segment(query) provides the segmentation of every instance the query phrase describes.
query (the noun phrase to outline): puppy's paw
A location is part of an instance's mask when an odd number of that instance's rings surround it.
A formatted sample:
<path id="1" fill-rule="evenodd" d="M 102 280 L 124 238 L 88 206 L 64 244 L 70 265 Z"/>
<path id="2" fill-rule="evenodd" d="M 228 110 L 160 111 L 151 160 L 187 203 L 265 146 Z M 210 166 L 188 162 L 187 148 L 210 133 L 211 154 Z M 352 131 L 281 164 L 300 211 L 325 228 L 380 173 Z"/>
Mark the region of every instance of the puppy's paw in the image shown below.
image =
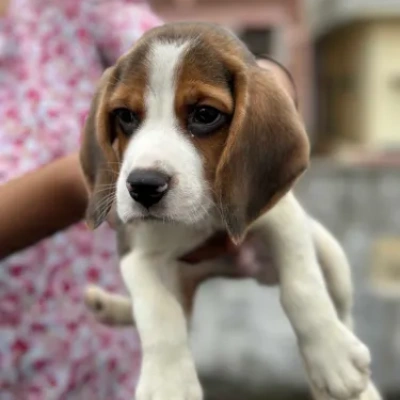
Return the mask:
<path id="1" fill-rule="evenodd" d="M 92 285 L 87 287 L 84 297 L 86 306 L 92 311 L 97 321 L 109 325 L 124 325 L 133 323 L 132 312 L 129 298 L 109 293 L 97 286 Z"/>
<path id="2" fill-rule="evenodd" d="M 135 400 L 203 400 L 203 393 L 194 367 L 193 362 L 189 356 L 178 360 L 173 355 L 172 358 L 168 357 L 163 359 L 158 357 L 151 357 L 151 359 L 143 360 L 142 370 L 138 385 Z"/>
<path id="3" fill-rule="evenodd" d="M 86 288 L 84 296 L 85 303 L 87 307 L 91 310 L 98 321 L 104 323 L 109 323 L 113 320 L 110 312 L 110 308 L 108 302 L 108 294 L 104 290 L 97 286 L 91 285 Z"/>
<path id="4" fill-rule="evenodd" d="M 330 398 L 341 400 L 348 400 L 356 398 L 367 389 L 370 373 L 369 369 L 370 361 L 370 353 L 366 346 L 349 330 L 341 324 L 336 324 L 338 325 L 322 331 L 319 336 L 300 345 L 303 357 L 312 385 Z"/>

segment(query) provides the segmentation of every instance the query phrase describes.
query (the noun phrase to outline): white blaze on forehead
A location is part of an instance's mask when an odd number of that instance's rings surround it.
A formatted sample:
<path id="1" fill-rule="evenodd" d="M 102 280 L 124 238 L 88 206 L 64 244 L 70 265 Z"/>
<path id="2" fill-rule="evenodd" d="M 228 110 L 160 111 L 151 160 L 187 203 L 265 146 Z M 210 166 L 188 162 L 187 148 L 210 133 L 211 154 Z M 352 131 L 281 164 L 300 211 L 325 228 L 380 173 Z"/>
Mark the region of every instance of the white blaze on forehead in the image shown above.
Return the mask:
<path id="1" fill-rule="evenodd" d="M 180 132 L 174 106 L 178 70 L 189 43 L 157 41 L 151 45 L 146 60 L 148 67 L 148 79 L 145 94 L 145 117 L 139 129 L 134 133 L 126 151 L 124 157 L 129 165 L 129 169 L 142 168 L 151 168 L 164 166 L 167 173 L 171 173 L 176 159 L 183 152 L 183 147 L 187 147 L 189 143 Z"/>
<path id="2" fill-rule="evenodd" d="M 147 60 L 149 67 L 149 78 L 146 99 L 146 103 L 147 119 L 168 119 L 175 118 L 174 111 L 174 103 L 176 87 L 177 73 L 188 43 L 166 42 L 156 42 L 151 46 Z"/>

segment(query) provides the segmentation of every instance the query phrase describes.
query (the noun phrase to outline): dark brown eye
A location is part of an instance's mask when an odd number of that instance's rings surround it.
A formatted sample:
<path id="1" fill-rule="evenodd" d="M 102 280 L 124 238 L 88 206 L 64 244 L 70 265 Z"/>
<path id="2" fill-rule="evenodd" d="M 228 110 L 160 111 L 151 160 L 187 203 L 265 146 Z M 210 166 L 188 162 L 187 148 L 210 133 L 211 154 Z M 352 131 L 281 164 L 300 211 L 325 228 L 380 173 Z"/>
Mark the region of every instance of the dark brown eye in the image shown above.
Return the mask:
<path id="1" fill-rule="evenodd" d="M 204 136 L 212 133 L 222 126 L 226 122 L 227 118 L 226 114 L 221 112 L 215 108 L 210 106 L 196 106 L 193 110 L 189 116 L 188 123 L 188 128 L 191 134 L 195 136 Z"/>
<path id="2" fill-rule="evenodd" d="M 114 110 L 114 114 L 119 125 L 123 131 L 126 135 L 131 135 L 135 129 L 139 126 L 140 121 L 137 115 L 132 111 L 126 108 L 121 108 Z"/>

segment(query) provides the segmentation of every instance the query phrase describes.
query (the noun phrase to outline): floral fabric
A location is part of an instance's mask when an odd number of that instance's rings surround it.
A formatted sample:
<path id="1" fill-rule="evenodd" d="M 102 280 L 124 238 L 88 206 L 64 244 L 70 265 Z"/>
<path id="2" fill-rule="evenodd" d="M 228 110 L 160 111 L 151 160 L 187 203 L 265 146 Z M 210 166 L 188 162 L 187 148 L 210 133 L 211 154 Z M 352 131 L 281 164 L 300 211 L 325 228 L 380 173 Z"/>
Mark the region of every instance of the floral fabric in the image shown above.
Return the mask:
<path id="1" fill-rule="evenodd" d="M 139 344 L 133 329 L 114 329 L 97 324 L 83 304 L 82 293 L 86 283 L 97 283 L 111 290 L 123 291 L 117 265 L 115 239 L 109 228 L 102 227 L 94 233 L 88 231 L 82 223 L 0 262 L 0 400 L 54 400 L 58 399 L 91 400 L 132 400 L 140 359 Z M 161 23 L 145 3 L 124 0 L 13 0 L 5 17 L 0 18 L 0 184 L 77 150 L 82 128 L 96 84 L 104 68 L 111 64 L 147 30 Z"/>

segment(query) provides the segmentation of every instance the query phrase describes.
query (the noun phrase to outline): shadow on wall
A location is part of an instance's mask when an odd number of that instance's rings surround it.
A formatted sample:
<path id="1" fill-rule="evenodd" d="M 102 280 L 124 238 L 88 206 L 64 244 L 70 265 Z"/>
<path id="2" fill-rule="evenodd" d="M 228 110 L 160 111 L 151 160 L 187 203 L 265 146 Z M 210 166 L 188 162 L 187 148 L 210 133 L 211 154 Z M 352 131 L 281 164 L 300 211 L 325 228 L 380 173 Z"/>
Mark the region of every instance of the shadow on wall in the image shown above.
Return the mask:
<path id="1" fill-rule="evenodd" d="M 232 381 L 226 381 L 203 377 L 202 382 L 205 393 L 205 400 L 287 400 L 313 400 L 310 394 L 302 390 L 288 390 L 288 388 L 276 389 L 272 390 L 267 393 L 259 390 L 238 384 Z M 383 394 L 382 393 L 384 400 L 400 400 L 400 392 L 395 393 Z"/>
<path id="2" fill-rule="evenodd" d="M 289 390 L 283 387 L 280 391 L 277 387 L 267 393 L 264 391 L 244 385 L 241 385 L 234 381 L 220 380 L 213 378 L 202 377 L 202 382 L 205 393 L 205 400 L 285 400 L 312 400 L 311 396 L 303 390 Z M 394 398 L 387 400 L 399 400 L 400 397 Z"/>

